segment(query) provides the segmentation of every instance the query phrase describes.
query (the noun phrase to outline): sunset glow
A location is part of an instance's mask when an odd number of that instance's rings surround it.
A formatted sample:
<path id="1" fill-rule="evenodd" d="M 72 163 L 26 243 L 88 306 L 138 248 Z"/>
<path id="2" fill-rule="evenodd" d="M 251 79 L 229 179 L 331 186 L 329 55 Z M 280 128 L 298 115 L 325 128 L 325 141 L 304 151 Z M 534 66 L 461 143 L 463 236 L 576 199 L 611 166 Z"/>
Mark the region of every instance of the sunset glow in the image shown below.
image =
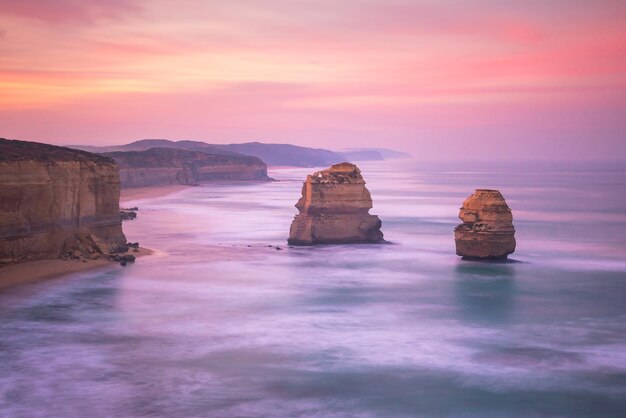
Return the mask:
<path id="1" fill-rule="evenodd" d="M 338 148 L 383 144 L 427 158 L 462 158 L 471 143 L 483 158 L 508 154 L 511 158 L 626 159 L 626 3 L 612 0 L 586 1 L 397 1 L 294 1 L 150 1 L 0 0 L 0 136 L 65 144 L 116 144 L 144 138 L 196 139 L 219 143 L 259 140 Z"/>

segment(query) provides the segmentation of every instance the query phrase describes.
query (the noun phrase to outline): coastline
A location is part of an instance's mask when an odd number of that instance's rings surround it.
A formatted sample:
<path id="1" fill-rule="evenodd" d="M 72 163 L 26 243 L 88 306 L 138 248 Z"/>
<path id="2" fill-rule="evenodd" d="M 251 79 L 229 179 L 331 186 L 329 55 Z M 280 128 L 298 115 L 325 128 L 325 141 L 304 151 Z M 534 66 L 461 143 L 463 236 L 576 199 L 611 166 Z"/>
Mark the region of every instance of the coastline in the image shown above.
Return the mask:
<path id="1" fill-rule="evenodd" d="M 71 274 L 115 266 L 119 263 L 107 260 L 88 260 L 84 261 L 55 259 L 36 260 L 0 267 L 0 292 L 16 286 L 52 279 L 56 279 Z M 120 208 L 128 203 L 136 200 L 161 197 L 192 187 L 187 185 L 169 185 L 162 186 L 122 189 L 120 196 Z M 154 254 L 156 251 L 139 246 L 139 252 L 132 254 L 139 258 Z"/>
<path id="2" fill-rule="evenodd" d="M 135 188 L 130 188 L 122 189 L 120 195 L 120 206 L 121 208 L 128 202 L 136 200 L 154 198 L 163 196 L 196 186 L 184 185 L 167 185 L 165 186 L 158 186 Z"/>
<path id="3" fill-rule="evenodd" d="M 0 268 L 0 292 L 15 286 L 56 278 L 75 273 L 111 266 L 119 265 L 119 263 L 107 260 L 85 260 L 85 261 L 54 259 L 43 259 L 30 261 L 11 265 Z M 144 257 L 155 253 L 150 249 L 140 247 L 137 253 L 130 253 L 139 258 Z"/>

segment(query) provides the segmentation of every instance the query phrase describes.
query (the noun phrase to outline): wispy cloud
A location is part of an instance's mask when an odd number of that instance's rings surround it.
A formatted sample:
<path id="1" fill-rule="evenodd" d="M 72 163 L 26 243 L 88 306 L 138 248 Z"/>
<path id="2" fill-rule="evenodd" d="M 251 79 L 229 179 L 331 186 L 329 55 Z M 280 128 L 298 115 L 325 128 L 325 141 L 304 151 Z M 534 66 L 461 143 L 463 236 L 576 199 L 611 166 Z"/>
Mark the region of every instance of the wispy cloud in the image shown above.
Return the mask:
<path id="1" fill-rule="evenodd" d="M 132 13 L 136 13 L 139 9 L 136 1 L 128 0 L 87 1 L 79 0 L 0 0 L 0 15 L 8 15 L 16 17 L 29 19 L 52 24 L 90 24 L 102 20 L 118 19 Z"/>

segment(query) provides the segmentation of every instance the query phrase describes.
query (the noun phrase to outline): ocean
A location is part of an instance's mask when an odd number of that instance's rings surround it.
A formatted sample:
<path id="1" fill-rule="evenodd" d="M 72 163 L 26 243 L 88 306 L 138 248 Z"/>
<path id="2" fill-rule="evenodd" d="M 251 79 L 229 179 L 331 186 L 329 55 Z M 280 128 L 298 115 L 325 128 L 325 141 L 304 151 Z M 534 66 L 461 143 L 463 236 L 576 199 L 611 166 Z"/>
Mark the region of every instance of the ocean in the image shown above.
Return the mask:
<path id="1" fill-rule="evenodd" d="M 286 240 L 305 175 L 313 169 L 274 169 L 269 175 L 280 181 L 268 183 L 213 183 L 191 188 L 164 197 L 129 202 L 140 207 L 138 219 L 123 224 L 128 239 L 158 252 L 127 267 L 115 266 L 14 288 L 0 294 L 0 417 L 376 417 L 564 417 L 626 417 L 626 166 L 617 164 L 437 164 L 398 160 L 359 164 L 374 200 L 372 213 L 380 216 L 387 244 L 288 247 Z M 499 188 L 513 212 L 518 247 L 507 264 L 462 261 L 455 253 L 453 230 L 462 201 L 477 188 Z"/>

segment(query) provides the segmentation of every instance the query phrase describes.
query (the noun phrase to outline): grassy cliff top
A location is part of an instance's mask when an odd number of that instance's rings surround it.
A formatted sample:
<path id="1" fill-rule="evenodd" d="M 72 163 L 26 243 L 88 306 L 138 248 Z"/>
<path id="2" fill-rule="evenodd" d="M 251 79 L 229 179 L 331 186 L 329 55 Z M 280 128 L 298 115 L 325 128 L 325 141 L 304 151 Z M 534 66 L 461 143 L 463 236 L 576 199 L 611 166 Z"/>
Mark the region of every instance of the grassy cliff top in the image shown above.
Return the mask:
<path id="1" fill-rule="evenodd" d="M 114 160 L 108 157 L 74 149 L 41 143 L 0 138 L 0 162 L 32 161 L 51 162 L 68 162 L 72 161 L 88 163 L 107 164 L 114 164 Z"/>
<path id="2" fill-rule="evenodd" d="M 122 151 L 110 152 L 103 154 L 112 158 L 118 163 L 121 168 L 171 167 L 179 167 L 185 163 L 195 163 L 201 165 L 235 164 L 252 165 L 266 165 L 261 159 L 256 157 L 236 154 L 230 155 L 222 155 L 205 152 L 203 148 L 195 150 L 191 150 L 172 148 L 151 148 L 144 151 Z"/>

